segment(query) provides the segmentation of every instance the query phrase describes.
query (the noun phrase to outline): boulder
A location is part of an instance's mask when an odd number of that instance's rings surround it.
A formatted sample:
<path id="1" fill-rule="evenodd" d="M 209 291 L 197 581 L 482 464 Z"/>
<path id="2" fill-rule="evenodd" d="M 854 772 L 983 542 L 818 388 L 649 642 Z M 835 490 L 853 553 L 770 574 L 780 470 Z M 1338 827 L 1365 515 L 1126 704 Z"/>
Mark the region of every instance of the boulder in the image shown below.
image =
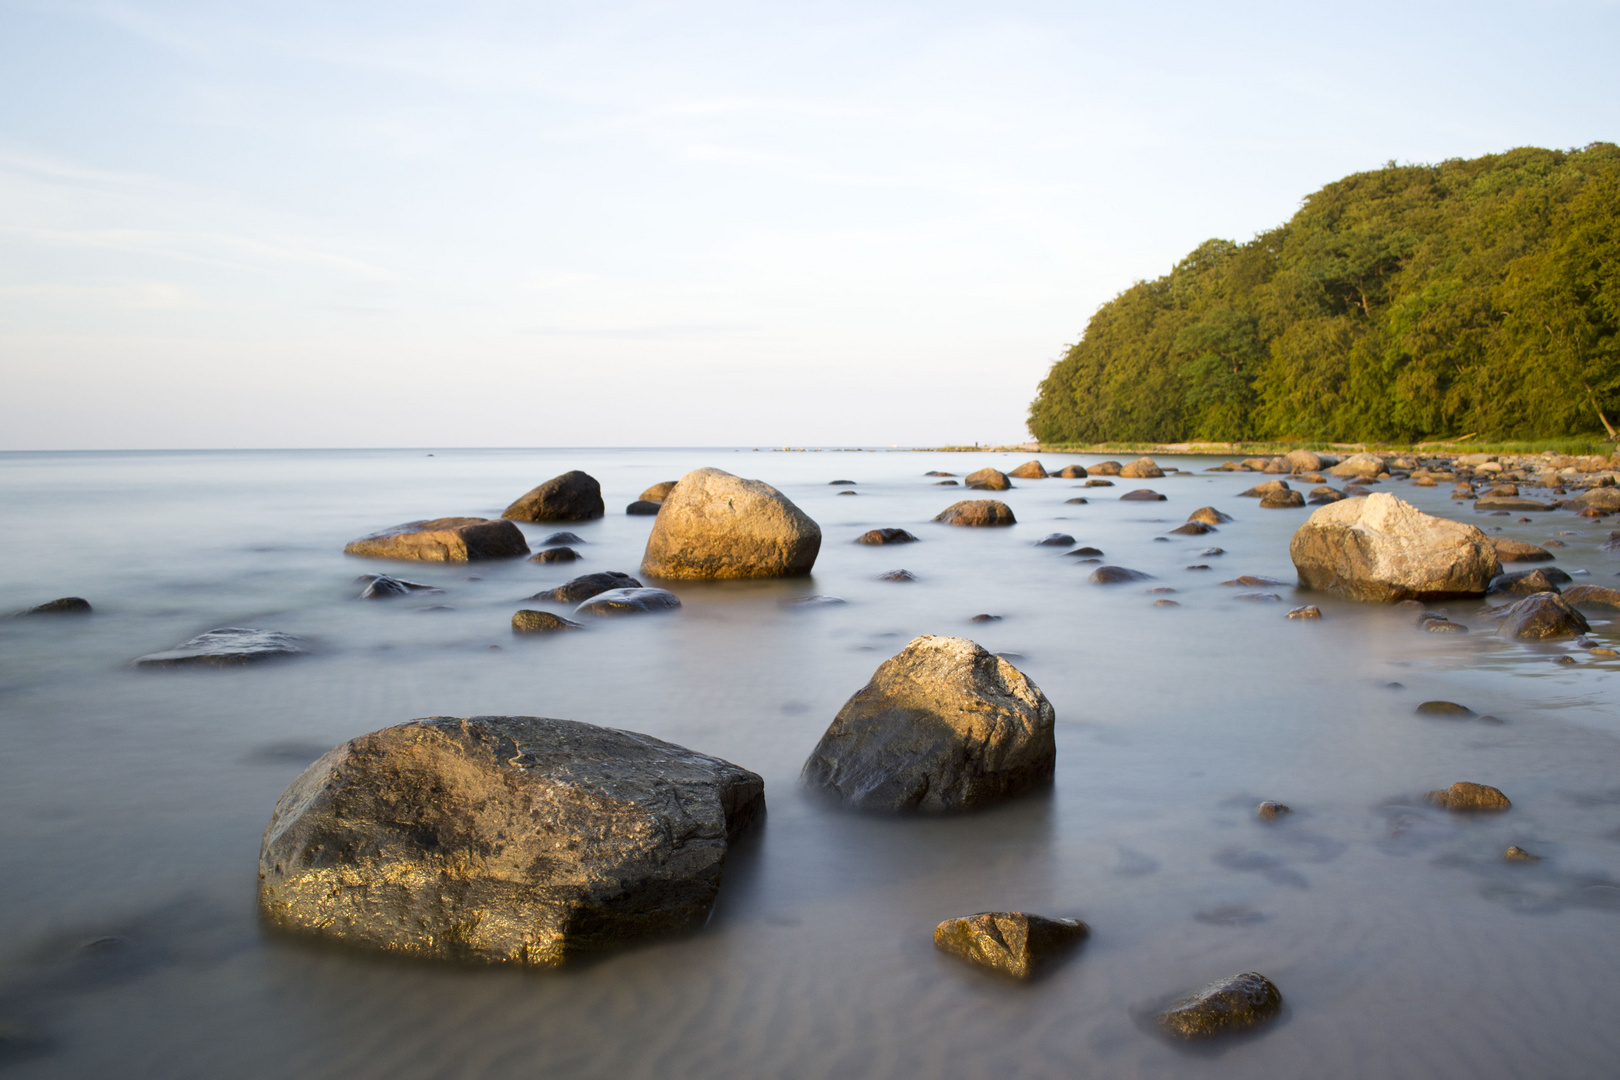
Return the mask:
<path id="1" fill-rule="evenodd" d="M 549 535 L 541 542 L 541 546 L 566 545 L 582 545 L 587 542 L 575 533 L 564 531 L 559 531 Z"/>
<path id="2" fill-rule="evenodd" d="M 943 480 L 936 482 L 935 486 L 958 486 L 958 481 L 954 480 Z"/>
<path id="3" fill-rule="evenodd" d="M 418 591 L 436 593 L 442 591 L 435 587 L 383 574 L 368 575 L 360 576 L 356 581 L 365 583 L 365 587 L 359 595 L 359 599 L 383 599 L 411 594 Z"/>
<path id="4" fill-rule="evenodd" d="M 1246 497 L 1263 498 L 1269 494 L 1288 491 L 1292 490 L 1289 484 L 1282 480 L 1273 480 L 1255 486 L 1239 493 L 1239 497 Z"/>
<path id="5" fill-rule="evenodd" d="M 839 479 L 828 482 L 828 486 L 856 486 L 856 481 L 848 479 Z"/>
<path id="6" fill-rule="evenodd" d="M 453 563 L 525 555 L 530 550 L 520 530 L 509 521 L 478 518 L 452 517 L 404 523 L 352 541 L 344 547 L 345 554 L 368 557 Z"/>
<path id="7" fill-rule="evenodd" d="M 1579 584 L 1570 586 L 1562 592 L 1563 599 L 1571 605 L 1613 610 L 1620 610 L 1620 590 L 1594 585 Z"/>
<path id="8" fill-rule="evenodd" d="M 1136 489 L 1120 496 L 1120 501 L 1166 501 L 1166 496 L 1150 489 Z"/>
<path id="9" fill-rule="evenodd" d="M 686 474 L 663 504 L 647 541 L 641 570 L 652 577 L 671 579 L 735 579 L 803 576 L 810 573 L 821 545 L 821 528 L 780 492 L 762 481 L 742 479 L 717 469 L 704 468 Z"/>
<path id="10" fill-rule="evenodd" d="M 527 599 L 539 601 L 574 604 L 611 590 L 642 587 L 642 582 L 631 576 L 620 572 L 605 571 L 579 576 L 560 586 L 535 594 Z"/>
<path id="11" fill-rule="evenodd" d="M 93 609 L 89 602 L 80 597 L 63 597 L 55 600 L 16 612 L 16 616 L 57 615 L 80 615 L 93 613 Z"/>
<path id="12" fill-rule="evenodd" d="M 1312 605 L 1294 607 L 1286 613 L 1286 617 L 1292 619 L 1322 619 L 1322 614 L 1318 606 Z"/>
<path id="13" fill-rule="evenodd" d="M 1269 492 L 1260 500 L 1260 508 L 1298 508 L 1305 506 L 1305 500 L 1301 493 L 1291 490 Z"/>
<path id="14" fill-rule="evenodd" d="M 1006 474 L 992 468 L 987 467 L 968 474 L 964 479 L 964 486 L 971 489 L 990 490 L 1000 491 L 1009 489 L 1012 485 Z"/>
<path id="15" fill-rule="evenodd" d="M 428 717 L 361 736 L 326 753 L 282 792 L 262 839 L 257 906 L 268 924 L 285 931 L 400 956 L 554 968 L 570 958 L 704 925 L 716 896 L 729 845 L 764 808 L 762 778 L 727 762 L 640 734 L 540 716 Z"/>
<path id="16" fill-rule="evenodd" d="M 1058 478 L 1071 479 L 1085 479 L 1088 475 L 1088 470 L 1083 466 L 1076 464 L 1066 466 L 1055 474 Z"/>
<path id="17" fill-rule="evenodd" d="M 1446 809 L 1462 812 L 1491 811 L 1502 811 L 1511 808 L 1511 803 L 1504 793 L 1494 787 L 1459 780 L 1448 788 L 1430 791 L 1425 796 L 1426 801 Z"/>
<path id="18" fill-rule="evenodd" d="M 1376 455 L 1364 453 L 1358 453 L 1327 469 L 1329 474 L 1341 477 L 1352 477 L 1364 479 L 1374 479 L 1387 470 L 1384 461 Z"/>
<path id="19" fill-rule="evenodd" d="M 515 613 L 512 619 L 512 632 L 524 634 L 550 632 L 583 628 L 582 624 L 567 619 L 548 612 L 525 609 Z"/>
<path id="20" fill-rule="evenodd" d="M 1211 526 L 1230 522 L 1235 519 L 1209 505 L 1195 510 L 1188 518 L 1188 522 L 1198 522 Z"/>
<path id="21" fill-rule="evenodd" d="M 1165 475 L 1162 469 L 1150 457 L 1143 457 L 1120 467 L 1119 475 L 1123 478 L 1159 478 Z"/>
<path id="22" fill-rule="evenodd" d="M 1179 1040 L 1196 1040 L 1241 1032 L 1273 1018 L 1280 1012 L 1282 1000 L 1279 990 L 1270 980 L 1255 972 L 1246 972 L 1211 984 L 1177 1001 L 1154 1018 L 1160 1032 Z"/>
<path id="23" fill-rule="evenodd" d="M 1018 979 L 1027 980 L 1039 970 L 1065 955 L 1089 936 L 1089 927 L 1080 920 L 1068 918 L 1053 919 L 1021 912 L 982 912 L 941 922 L 934 931 L 934 942 L 937 948 L 969 962 Z"/>
<path id="24" fill-rule="evenodd" d="M 895 569 L 879 575 L 877 580 L 881 581 L 898 582 L 913 582 L 917 580 L 916 575 L 909 571 L 904 569 Z"/>
<path id="25" fill-rule="evenodd" d="M 1489 539 L 1476 527 L 1428 515 L 1390 494 L 1378 494 L 1341 501 L 1318 509 L 1293 535 L 1289 551 L 1304 586 L 1339 593 L 1356 600 L 1389 602 L 1412 598 L 1421 600 L 1482 595 L 1501 568 Z"/>
<path id="26" fill-rule="evenodd" d="M 1565 502 L 1563 508 L 1581 510 L 1591 509 L 1606 513 L 1620 512 L 1620 488 L 1604 486 L 1591 489 Z"/>
<path id="27" fill-rule="evenodd" d="M 1098 567 L 1089 575 L 1088 580 L 1095 584 L 1115 584 L 1148 580 L 1152 580 L 1152 575 L 1124 567 L 1104 565 Z"/>
<path id="28" fill-rule="evenodd" d="M 638 501 L 661 503 L 666 500 L 677 484 L 677 481 L 672 480 L 658 483 L 651 486 L 640 494 Z"/>
<path id="29" fill-rule="evenodd" d="M 1021 465 L 1010 471 L 1009 475 L 1014 478 L 1027 479 L 1042 479 L 1047 478 L 1049 474 L 1038 460 L 1032 460 Z M 970 486 L 974 486 L 970 477 Z"/>
<path id="30" fill-rule="evenodd" d="M 1093 546 L 1081 546 L 1065 554 L 1085 558 L 1103 556 L 1103 551 Z"/>
<path id="31" fill-rule="evenodd" d="M 579 553 L 570 547 L 557 547 L 543 550 L 531 556 L 529 562 L 542 564 L 559 563 L 576 561 L 580 558 Z"/>
<path id="32" fill-rule="evenodd" d="M 1010 663 L 966 639 L 925 635 L 917 638 L 878 668 L 871 681 L 845 703 L 804 766 L 804 782 L 858 808 L 873 811 L 953 812 L 978 809 L 1051 783 L 1055 765 L 1054 711 L 1040 690 Z"/>
<path id="33" fill-rule="evenodd" d="M 134 662 L 137 667 L 164 668 L 187 666 L 228 667 L 292 657 L 304 654 L 306 650 L 299 638 L 282 632 L 247 628 L 225 627 L 211 630 L 181 643 L 172 649 L 139 657 Z"/>
<path id="34" fill-rule="evenodd" d="M 1307 501 L 1312 504 L 1327 504 L 1340 501 L 1347 498 L 1342 492 L 1331 487 L 1323 485 L 1313 489 L 1309 494 Z"/>
<path id="35" fill-rule="evenodd" d="M 503 511 L 502 518 L 534 522 L 559 521 L 581 521 L 605 517 L 605 507 L 598 481 L 584 472 L 574 470 L 548 480 L 523 495 Z"/>
<path id="36" fill-rule="evenodd" d="M 1204 535 L 1217 530 L 1212 526 L 1195 521 L 1189 521 L 1178 527 L 1168 531 L 1173 535 Z"/>
<path id="37" fill-rule="evenodd" d="M 1518 497 L 1500 497 L 1486 496 L 1475 499 L 1474 508 L 1481 511 L 1546 511 L 1552 509 L 1548 504 L 1530 499 Z"/>
<path id="38" fill-rule="evenodd" d="M 1325 464 L 1321 456 L 1308 450 L 1297 449 L 1284 454 L 1283 461 L 1289 466 L 1290 471 L 1312 473 L 1319 472 L 1324 468 Z"/>
<path id="39" fill-rule="evenodd" d="M 1035 542 L 1035 546 L 1061 546 L 1066 547 L 1075 543 L 1074 539 L 1070 534 L 1054 532 Z"/>
<path id="40" fill-rule="evenodd" d="M 625 513 L 630 516 L 656 516 L 661 509 L 662 503 L 646 500 L 638 500 L 627 504 Z"/>
<path id="41" fill-rule="evenodd" d="M 1083 486 L 1087 488 L 1099 487 L 1114 486 L 1113 481 L 1093 478 L 1087 480 Z"/>
<path id="42" fill-rule="evenodd" d="M 594 595 L 577 606 L 574 613 L 603 616 L 667 611 L 679 608 L 682 604 L 674 594 L 662 589 L 641 587 L 631 587 L 608 590 Z"/>
<path id="43" fill-rule="evenodd" d="M 857 538 L 856 543 L 875 545 L 916 542 L 918 538 L 906 530 L 899 528 L 881 528 L 867 531 Z"/>
<path id="44" fill-rule="evenodd" d="M 1274 821 L 1287 814 L 1292 812 L 1288 805 L 1269 800 L 1261 802 L 1256 809 L 1257 818 L 1267 821 Z"/>
<path id="45" fill-rule="evenodd" d="M 1504 615 L 1498 627 L 1498 634 L 1518 640 L 1536 640 L 1572 636 L 1590 630 L 1590 625 L 1582 614 L 1560 595 L 1550 592 L 1542 592 L 1524 598 L 1511 606 Z"/>
<path id="46" fill-rule="evenodd" d="M 1468 707 L 1458 703 L 1442 700 L 1433 700 L 1423 702 L 1416 707 L 1415 712 L 1419 715 L 1441 716 L 1457 718 L 1471 718 L 1476 715 L 1475 711 Z"/>
<path id="47" fill-rule="evenodd" d="M 1120 462 L 1108 460 L 1089 467 L 1088 471 L 1090 475 L 1101 476 L 1117 476 L 1121 474 L 1122 468 Z"/>
<path id="48" fill-rule="evenodd" d="M 1501 562 L 1525 562 L 1551 560 L 1555 558 L 1554 554 L 1542 547 L 1533 544 L 1501 537 L 1492 537 L 1491 541 Z"/>
<path id="49" fill-rule="evenodd" d="M 1540 861 L 1540 857 L 1517 845 L 1512 845 L 1506 849 L 1503 855 L 1503 860 L 1518 862 L 1535 863 Z"/>
<path id="50" fill-rule="evenodd" d="M 1011 509 L 1004 503 L 994 500 L 966 500 L 954 503 L 933 520 L 959 526 L 1000 526 L 1017 524 Z"/>
<path id="51" fill-rule="evenodd" d="M 1493 578 L 1486 591 L 1493 595 L 1528 595 L 1544 592 L 1560 592 L 1559 586 L 1572 580 L 1569 574 L 1555 567 L 1540 567 L 1533 570 L 1502 573 Z"/>

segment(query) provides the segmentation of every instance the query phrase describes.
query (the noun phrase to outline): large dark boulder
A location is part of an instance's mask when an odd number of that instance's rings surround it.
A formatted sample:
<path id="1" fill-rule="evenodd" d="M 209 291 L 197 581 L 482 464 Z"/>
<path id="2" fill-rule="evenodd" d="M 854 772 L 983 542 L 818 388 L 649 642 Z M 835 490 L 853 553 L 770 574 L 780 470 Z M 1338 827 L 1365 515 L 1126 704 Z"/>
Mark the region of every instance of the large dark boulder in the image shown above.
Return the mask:
<path id="1" fill-rule="evenodd" d="M 1289 550 L 1303 586 L 1339 593 L 1355 600 L 1387 602 L 1481 596 L 1500 569 L 1494 547 L 1479 528 L 1426 514 L 1392 495 L 1383 493 L 1336 502 L 1316 510 L 1294 534 Z"/>
<path id="2" fill-rule="evenodd" d="M 965 500 L 957 502 L 935 517 L 935 521 L 961 526 L 1000 526 L 1016 524 L 1016 519 L 1010 507 L 998 500 Z"/>
<path id="3" fill-rule="evenodd" d="M 760 481 L 743 479 L 718 469 L 702 468 L 684 475 L 662 505 L 647 541 L 641 570 L 651 577 L 669 579 L 742 579 L 804 576 L 812 571 L 822 540 L 819 525 L 774 487 Z"/>
<path id="4" fill-rule="evenodd" d="M 606 571 L 579 576 L 558 587 L 540 592 L 530 597 L 531 600 L 561 603 L 576 603 L 610 590 L 644 587 L 639 580 L 622 572 Z"/>
<path id="5" fill-rule="evenodd" d="M 525 555 L 529 553 L 529 548 L 520 530 L 509 521 L 478 518 L 452 517 L 410 522 L 377 532 L 350 542 L 344 549 L 346 554 L 368 557 L 452 563 Z"/>
<path id="6" fill-rule="evenodd" d="M 268 924 L 289 932 L 405 956 L 554 968 L 571 957 L 703 925 L 716 897 L 729 844 L 764 808 L 761 777 L 724 761 L 640 734 L 543 717 L 478 716 L 419 719 L 356 738 L 319 758 L 282 793 L 263 837 L 259 866 L 258 908 Z"/>
<path id="7" fill-rule="evenodd" d="M 307 651 L 299 638 L 282 632 L 247 628 L 225 627 L 211 630 L 181 643 L 172 649 L 139 657 L 134 662 L 137 667 L 160 668 L 195 666 L 227 667 L 300 656 Z"/>
<path id="8" fill-rule="evenodd" d="M 1056 919 L 1014 911 L 1010 912 L 983 912 L 942 921 L 934 930 L 934 942 L 937 948 L 976 965 L 1025 981 L 1065 955 L 1089 936 L 1089 927 L 1079 919 L 1065 918 Z"/>
<path id="9" fill-rule="evenodd" d="M 1041 691 L 1011 664 L 964 638 L 924 635 L 878 667 L 870 682 L 846 702 L 805 764 L 802 775 L 809 786 L 829 792 L 853 807 L 876 812 L 949 812 L 979 809 L 1050 783 L 1055 766 L 1054 713 Z"/>
<path id="10" fill-rule="evenodd" d="M 1583 615 L 1566 599 L 1554 592 L 1540 592 L 1524 598 L 1511 606 L 1504 615 L 1498 627 L 1498 634 L 1518 640 L 1534 640 L 1572 636 L 1590 631 L 1590 625 Z"/>
<path id="11" fill-rule="evenodd" d="M 503 511 L 502 518 L 534 522 L 594 520 L 605 516 L 605 507 L 598 480 L 581 471 L 573 470 L 544 482 L 520 497 Z"/>

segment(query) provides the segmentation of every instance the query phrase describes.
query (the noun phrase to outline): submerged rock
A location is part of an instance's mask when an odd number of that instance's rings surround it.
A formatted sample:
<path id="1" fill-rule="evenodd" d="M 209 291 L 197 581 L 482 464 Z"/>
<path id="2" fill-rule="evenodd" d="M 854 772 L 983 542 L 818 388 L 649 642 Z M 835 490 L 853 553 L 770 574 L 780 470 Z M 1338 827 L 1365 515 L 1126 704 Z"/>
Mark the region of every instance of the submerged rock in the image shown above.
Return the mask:
<path id="1" fill-rule="evenodd" d="M 359 577 L 358 582 L 366 582 L 365 587 L 359 595 L 358 599 L 382 599 L 399 596 L 404 596 L 418 591 L 436 593 L 442 591 L 435 587 L 383 574 L 369 575 Z"/>
<path id="2" fill-rule="evenodd" d="M 47 615 L 81 615 L 93 613 L 93 609 L 87 600 L 77 597 L 64 597 L 14 613 L 17 617 Z"/>
<path id="3" fill-rule="evenodd" d="M 1544 592 L 1531 595 L 1512 605 L 1504 615 L 1498 629 L 1500 635 L 1519 640 L 1535 640 L 1570 636 L 1590 630 L 1590 625 L 1583 615 L 1561 596 L 1555 593 Z"/>
<path id="4" fill-rule="evenodd" d="M 631 516 L 657 516 L 663 503 L 646 500 L 638 500 L 626 505 L 626 515 Z"/>
<path id="5" fill-rule="evenodd" d="M 1231 516 L 1222 512 L 1211 506 L 1205 506 L 1194 511 L 1188 518 L 1189 523 L 1201 523 L 1212 526 L 1230 522 L 1234 520 Z"/>
<path id="6" fill-rule="evenodd" d="M 1504 497 L 1486 496 L 1475 499 L 1474 506 L 1476 510 L 1487 511 L 1544 511 L 1552 509 L 1547 503 L 1520 497 Z"/>
<path id="7" fill-rule="evenodd" d="M 584 545 L 586 541 L 574 533 L 566 531 L 559 531 L 549 535 L 541 542 L 542 546 L 569 545 Z"/>
<path id="8" fill-rule="evenodd" d="M 760 481 L 742 479 L 715 468 L 702 468 L 686 474 L 663 504 L 648 539 L 641 570 L 652 577 L 671 579 L 740 579 L 802 576 L 810 573 L 821 546 L 821 528 L 778 490 Z"/>
<path id="9" fill-rule="evenodd" d="M 1540 857 L 1517 845 L 1513 845 L 1506 849 L 1503 855 L 1505 861 L 1529 863 L 1541 862 Z"/>
<path id="10" fill-rule="evenodd" d="M 1074 544 L 1074 537 L 1065 533 L 1052 533 L 1035 542 L 1035 546 L 1068 546 Z"/>
<path id="11" fill-rule="evenodd" d="M 1152 575 L 1125 567 L 1104 565 L 1096 568 L 1089 576 L 1088 580 L 1094 584 L 1114 584 L 1147 580 L 1152 580 Z"/>
<path id="12" fill-rule="evenodd" d="M 611 590 L 642 587 L 642 582 L 627 574 L 611 571 L 606 571 L 579 576 L 560 586 L 535 594 L 527 599 L 560 603 L 576 603 Z"/>
<path id="13" fill-rule="evenodd" d="M 998 500 L 965 500 L 953 504 L 933 520 L 957 526 L 1000 526 L 1017 524 L 1011 508 Z"/>
<path id="14" fill-rule="evenodd" d="M 1239 493 L 1239 497 L 1250 497 L 1262 499 L 1267 496 L 1277 493 L 1292 491 L 1291 486 L 1284 480 L 1274 480 L 1263 483 Z"/>
<path id="15" fill-rule="evenodd" d="M 532 522 L 593 520 L 606 516 L 599 481 L 583 472 L 574 470 L 545 481 L 516 500 L 503 511 L 502 518 Z"/>
<path id="16" fill-rule="evenodd" d="M 1442 716 L 1462 718 L 1470 718 L 1476 715 L 1475 711 L 1458 703 L 1441 700 L 1424 701 L 1417 706 L 1415 712 L 1420 715 Z"/>
<path id="17" fill-rule="evenodd" d="M 1504 793 L 1493 787 L 1472 782 L 1458 781 L 1448 788 L 1430 791 L 1425 796 L 1426 801 L 1443 808 L 1457 812 L 1502 811 L 1511 808 L 1511 803 Z"/>
<path id="18" fill-rule="evenodd" d="M 924 635 L 878 667 L 871 681 L 845 703 L 804 766 L 804 782 L 862 810 L 889 812 L 949 812 L 979 809 L 1050 783 L 1055 766 L 1054 713 L 1041 691 L 1010 663 L 966 639 Z"/>
<path id="19" fill-rule="evenodd" d="M 1007 475 L 993 468 L 986 467 L 968 474 L 963 481 L 964 486 L 971 489 L 994 490 L 1006 490 L 1012 487 Z"/>
<path id="20" fill-rule="evenodd" d="M 1499 574 L 1491 580 L 1487 592 L 1493 595 L 1530 595 L 1543 592 L 1560 592 L 1559 586 L 1572 580 L 1569 574 L 1555 567 L 1541 567 L 1531 570 Z"/>
<path id="21" fill-rule="evenodd" d="M 673 480 L 656 483 L 642 492 L 638 498 L 638 501 L 661 503 L 666 500 L 678 482 Z"/>
<path id="22" fill-rule="evenodd" d="M 215 666 L 234 666 L 302 655 L 306 652 L 301 640 L 295 636 L 277 631 L 231 627 L 223 627 L 209 631 L 183 642 L 172 649 L 139 657 L 133 662 L 139 667 Z"/>
<path id="23" fill-rule="evenodd" d="M 1119 471 L 1119 475 L 1123 478 L 1159 478 L 1165 475 L 1161 468 L 1150 457 L 1143 457 L 1122 466 Z"/>
<path id="24" fill-rule="evenodd" d="M 525 555 L 530 550 L 520 530 L 509 521 L 478 518 L 453 517 L 410 522 L 377 532 L 350 542 L 344 549 L 345 554 L 368 557 L 453 563 Z"/>
<path id="25" fill-rule="evenodd" d="M 1014 478 L 1027 479 L 1042 479 L 1047 478 L 1049 474 L 1038 460 L 1032 460 L 1021 465 L 1010 471 L 1009 475 Z M 969 486 L 975 486 L 970 482 Z"/>
<path id="26" fill-rule="evenodd" d="M 1289 550 L 1302 584 L 1366 601 L 1396 601 L 1409 598 L 1433 599 L 1482 595 L 1500 568 L 1493 546 L 1479 528 L 1428 515 L 1390 494 L 1375 494 L 1363 498 L 1349 499 L 1319 509 L 1294 533 Z"/>
<path id="27" fill-rule="evenodd" d="M 577 561 L 580 557 L 579 553 L 570 547 L 556 547 L 543 550 L 531 556 L 529 562 L 541 564 L 561 563 Z"/>
<path id="28" fill-rule="evenodd" d="M 1322 619 L 1322 614 L 1318 606 L 1313 605 L 1294 607 L 1286 613 L 1286 617 L 1292 619 Z"/>
<path id="29" fill-rule="evenodd" d="M 1068 556 L 1076 556 L 1085 558 L 1100 557 L 1104 555 L 1103 551 L 1093 546 L 1082 546 L 1064 554 Z"/>
<path id="30" fill-rule="evenodd" d="M 899 528 L 881 528 L 867 531 L 857 538 L 856 543 L 875 545 L 916 542 L 918 538 L 906 530 Z"/>
<path id="31" fill-rule="evenodd" d="M 1065 955 L 1089 936 L 1089 927 L 1080 920 L 1068 918 L 1053 919 L 1021 912 L 983 912 L 972 915 L 945 920 L 934 930 L 934 942 L 937 948 L 969 962 L 1018 979 L 1028 979 L 1039 970 Z"/>
<path id="32" fill-rule="evenodd" d="M 1291 808 L 1285 804 L 1268 800 L 1260 803 L 1256 810 L 1256 815 L 1259 819 L 1269 821 L 1275 820 L 1291 812 Z"/>
<path id="33" fill-rule="evenodd" d="M 282 793 L 263 837 L 259 866 L 258 909 L 269 924 L 284 930 L 402 956 L 553 968 L 572 957 L 703 925 L 715 899 L 728 846 L 764 808 L 761 777 L 727 762 L 637 733 L 542 717 L 479 716 L 417 720 L 361 736 L 323 755 Z"/>
<path id="34" fill-rule="evenodd" d="M 1246 972 L 1208 985 L 1196 992 L 1177 1001 L 1155 1018 L 1156 1026 L 1168 1036 L 1182 1040 L 1201 1039 L 1244 1031 L 1272 1018 L 1280 1012 L 1282 1000 L 1279 990 L 1270 980 L 1255 972 Z"/>
<path id="35" fill-rule="evenodd" d="M 1263 496 L 1259 504 L 1261 508 L 1298 508 L 1305 506 L 1305 499 L 1299 492 L 1291 490 L 1270 492 Z"/>
<path id="36" fill-rule="evenodd" d="M 548 612 L 525 609 L 515 613 L 512 619 L 512 628 L 514 633 L 541 633 L 566 630 L 583 629 L 583 625 Z"/>
<path id="37" fill-rule="evenodd" d="M 1070 479 L 1083 479 L 1088 476 L 1088 472 L 1086 468 L 1077 464 L 1071 464 L 1063 468 L 1054 475 L 1059 478 Z"/>
<path id="38" fill-rule="evenodd" d="M 1551 560 L 1555 558 L 1554 554 L 1541 546 L 1501 537 L 1492 537 L 1492 543 L 1501 562 L 1523 562 Z"/>
<path id="39" fill-rule="evenodd" d="M 878 580 L 882 581 L 897 582 L 913 582 L 917 580 L 916 576 L 908 570 L 902 569 L 896 569 L 884 573 L 878 576 Z"/>
<path id="40" fill-rule="evenodd" d="M 1615 610 L 1620 610 L 1620 590 L 1594 585 L 1577 584 L 1563 590 L 1562 595 L 1566 602 L 1577 607 L 1591 607 Z"/>
<path id="41" fill-rule="evenodd" d="M 1169 531 L 1172 535 L 1203 535 L 1216 531 L 1214 527 L 1197 521 L 1190 521 Z"/>
<path id="42" fill-rule="evenodd" d="M 1166 496 L 1149 489 L 1137 489 L 1119 496 L 1122 501 L 1166 501 Z"/>
<path id="43" fill-rule="evenodd" d="M 1347 496 L 1340 491 L 1328 486 L 1320 486 L 1315 488 L 1309 493 L 1308 502 L 1312 504 L 1329 504 L 1344 500 Z"/>
<path id="44" fill-rule="evenodd" d="M 1065 504 L 1070 505 L 1084 505 L 1088 504 L 1088 499 L 1081 497 L 1076 497 L 1065 500 Z"/>
<path id="45" fill-rule="evenodd" d="M 681 607 L 679 599 L 674 594 L 662 589 L 641 587 L 632 587 L 608 590 L 597 594 L 578 605 L 575 610 L 575 614 L 588 614 L 601 616 L 657 612 L 672 610 Z"/>

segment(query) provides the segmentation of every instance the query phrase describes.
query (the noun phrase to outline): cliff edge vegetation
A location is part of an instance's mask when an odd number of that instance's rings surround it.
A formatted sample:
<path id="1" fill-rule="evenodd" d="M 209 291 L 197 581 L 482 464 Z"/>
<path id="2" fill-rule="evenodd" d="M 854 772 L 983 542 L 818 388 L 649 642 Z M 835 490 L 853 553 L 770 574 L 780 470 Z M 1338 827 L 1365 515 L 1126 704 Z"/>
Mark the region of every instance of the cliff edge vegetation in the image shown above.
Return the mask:
<path id="1" fill-rule="evenodd" d="M 1201 244 L 1162 278 L 1136 283 L 1097 310 L 1081 338 L 1053 366 L 1030 409 L 1029 430 L 1042 443 L 1225 441 L 1340 441 L 1406 443 L 1439 438 L 1518 440 L 1614 434 L 1607 415 L 1620 401 L 1620 145 L 1595 143 L 1570 152 L 1530 148 L 1430 165 L 1396 165 L 1349 176 L 1310 194 L 1291 220 L 1242 244 L 1216 239 Z"/>

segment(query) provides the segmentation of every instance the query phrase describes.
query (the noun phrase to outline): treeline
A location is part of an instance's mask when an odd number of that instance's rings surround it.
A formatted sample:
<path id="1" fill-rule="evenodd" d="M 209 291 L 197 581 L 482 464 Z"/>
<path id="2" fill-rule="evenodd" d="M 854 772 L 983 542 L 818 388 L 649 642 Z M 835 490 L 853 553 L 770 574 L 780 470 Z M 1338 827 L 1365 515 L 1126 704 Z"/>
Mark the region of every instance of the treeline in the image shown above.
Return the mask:
<path id="1" fill-rule="evenodd" d="M 1137 283 L 1097 310 L 1079 341 L 1051 369 L 1030 409 L 1029 429 L 1041 442 L 1291 440 L 1402 442 L 1475 433 L 1490 439 L 1541 439 L 1604 431 L 1597 408 L 1620 413 L 1620 146 L 1598 142 L 1574 152 L 1524 148 L 1471 160 L 1388 167 L 1346 177 L 1309 196 L 1290 221 L 1243 244 L 1215 239 L 1202 244 L 1162 278 Z"/>

